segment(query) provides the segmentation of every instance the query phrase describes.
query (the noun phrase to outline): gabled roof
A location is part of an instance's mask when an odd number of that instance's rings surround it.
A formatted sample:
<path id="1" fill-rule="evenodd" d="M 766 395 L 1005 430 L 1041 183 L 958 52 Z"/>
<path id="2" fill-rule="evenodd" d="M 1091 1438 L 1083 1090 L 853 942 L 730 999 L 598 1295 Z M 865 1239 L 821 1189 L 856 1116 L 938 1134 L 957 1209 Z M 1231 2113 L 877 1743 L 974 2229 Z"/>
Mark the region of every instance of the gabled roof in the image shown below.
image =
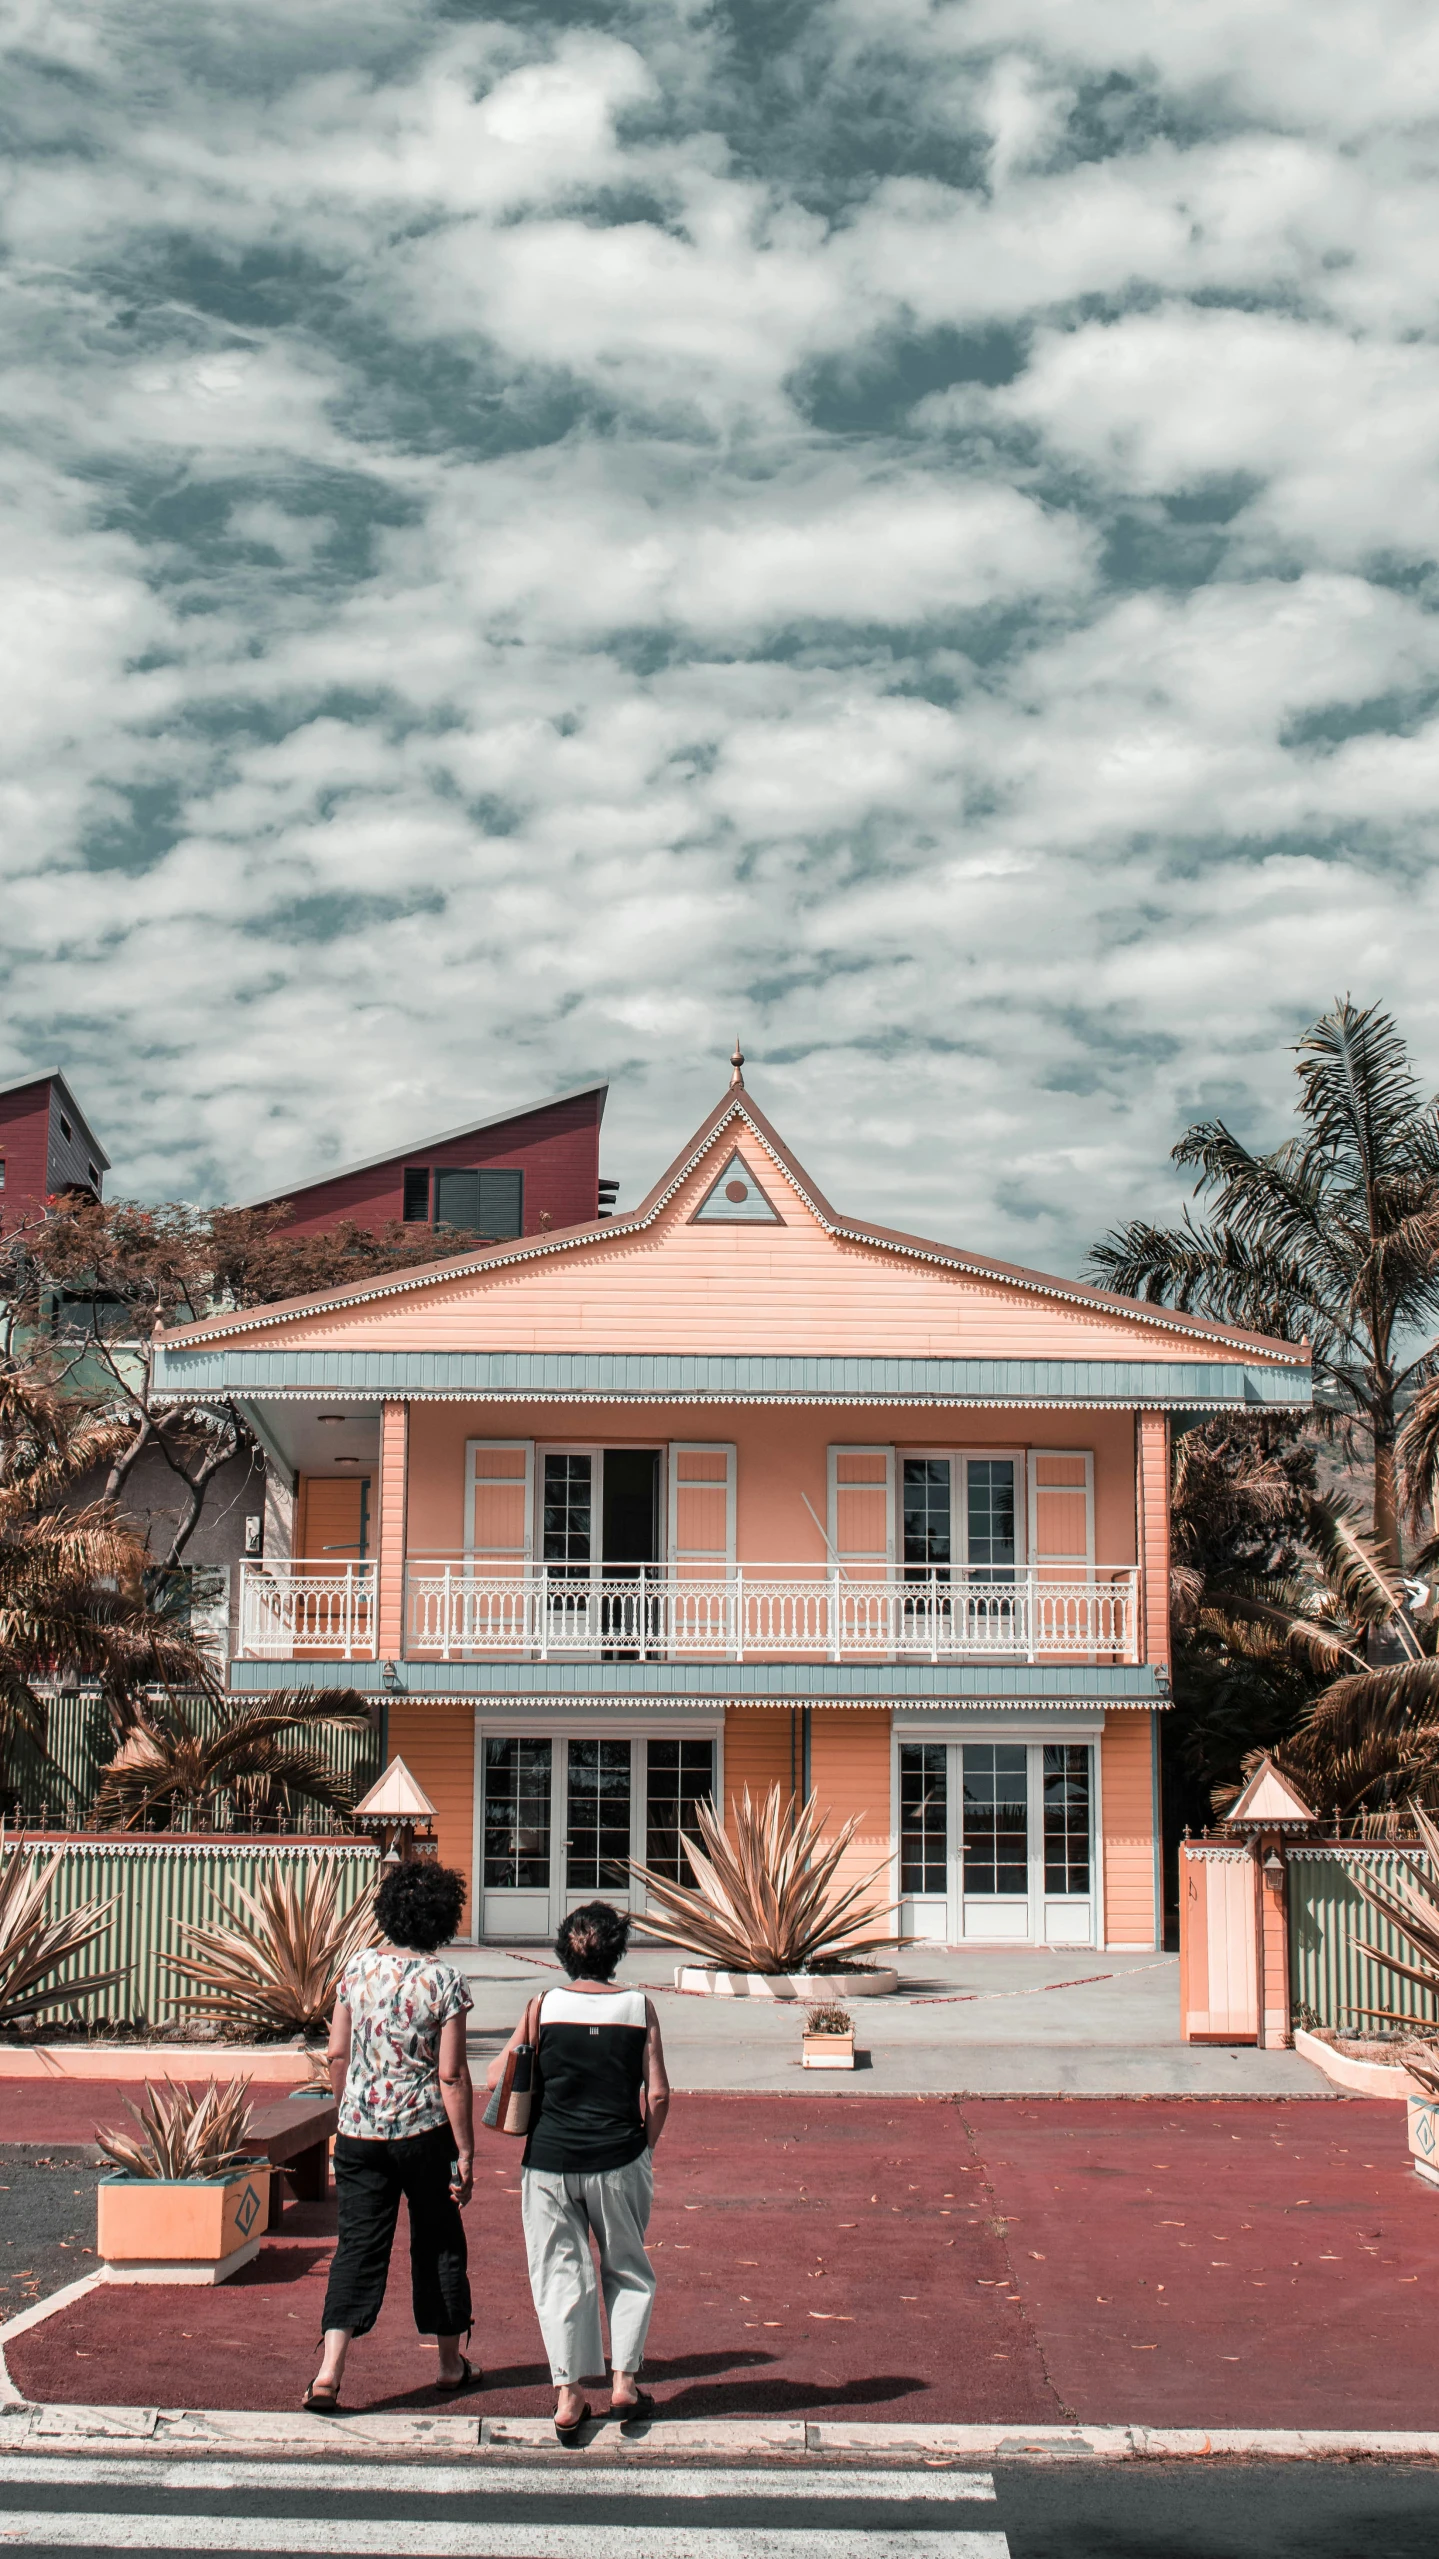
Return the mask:
<path id="1" fill-rule="evenodd" d="M 727 1130 L 745 1128 L 787 1178 L 820 1226 L 836 1239 L 1007 1285 L 1100 1314 L 1118 1315 L 1133 1322 L 1287 1366 L 1307 1366 L 1308 1352 L 1292 1343 L 1039 1272 L 933 1240 L 843 1217 L 825 1198 L 743 1086 L 729 1089 L 645 1198 L 633 1211 L 568 1229 L 516 1239 L 318 1294 L 177 1327 L 161 1337 L 165 1343 L 196 1342 L 271 1329 L 323 1308 L 356 1306 L 437 1286 L 470 1272 L 537 1262 L 597 1244 L 612 1249 L 653 1226 L 689 1176 Z"/>
<path id="2" fill-rule="evenodd" d="M 418 1158 L 432 1150 L 593 1095 L 600 1096 L 598 1117 L 602 1119 L 609 1083 L 595 1082 L 444 1131 L 413 1140 L 407 1139 L 363 1160 L 325 1169 L 291 1185 L 272 1189 L 250 1200 L 234 1204 L 241 1209 L 261 1207 L 291 1197 L 293 1193 L 317 1188 L 407 1158 Z"/>
<path id="3" fill-rule="evenodd" d="M 1225 1818 L 1226 1828 L 1239 1824 L 1268 1827 L 1283 1825 L 1315 1825 L 1320 1818 L 1279 1771 L 1265 1753 Z"/>
<path id="4" fill-rule="evenodd" d="M 418 1784 L 402 1758 L 396 1756 L 391 1761 L 379 1780 L 354 1809 L 356 1817 L 379 1819 L 432 1819 L 436 1817 L 436 1808 Z"/>
<path id="5" fill-rule="evenodd" d="M 48 1083 L 57 1087 L 69 1109 L 85 1132 L 89 1150 L 105 1171 L 111 1169 L 111 1159 L 95 1137 L 85 1112 L 76 1100 L 63 1072 L 57 1068 L 41 1069 L 21 1076 L 0 1088 L 0 1101 L 13 1094 L 35 1085 Z"/>

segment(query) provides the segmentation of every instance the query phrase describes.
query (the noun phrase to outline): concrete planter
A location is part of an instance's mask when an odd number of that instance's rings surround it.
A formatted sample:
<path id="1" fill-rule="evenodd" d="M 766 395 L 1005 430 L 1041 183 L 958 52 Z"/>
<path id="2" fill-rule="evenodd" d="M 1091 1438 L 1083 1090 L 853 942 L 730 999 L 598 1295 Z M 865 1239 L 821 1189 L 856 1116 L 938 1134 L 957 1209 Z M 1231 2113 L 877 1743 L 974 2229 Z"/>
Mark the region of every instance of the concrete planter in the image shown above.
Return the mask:
<path id="1" fill-rule="evenodd" d="M 111 2282 L 213 2285 L 224 2281 L 255 2258 L 267 2224 L 271 2169 L 268 2160 L 245 2159 L 215 2179 L 173 2180 L 105 2176 L 97 2188 L 97 2250 Z"/>
<path id="2" fill-rule="evenodd" d="M 899 1989 L 899 1975 L 894 1971 L 810 1974 L 733 1973 L 695 1965 L 685 1965 L 675 1968 L 676 1988 L 729 1998 L 847 2002 L 852 1999 L 890 1995 Z"/>
<path id="3" fill-rule="evenodd" d="M 243 2046 L 218 2043 L 198 2044 L 129 2044 L 75 2043 L 0 2045 L 0 2079 L 152 2080 L 165 2075 L 180 2079 L 208 2078 L 221 2068 L 279 2083 L 309 2081 L 314 2075 L 316 2054 L 292 2043 Z"/>
<path id="4" fill-rule="evenodd" d="M 805 2033 L 802 2038 L 802 2064 L 805 2068 L 854 2070 L 855 2064 L 853 2032 L 846 2034 Z"/>
<path id="5" fill-rule="evenodd" d="M 1346 2053 L 1324 2038 L 1301 2028 L 1294 2030 L 1294 2050 L 1338 2085 L 1363 2096 L 1417 2100 L 1423 2093 L 1403 2065 L 1380 2063 Z"/>
<path id="6" fill-rule="evenodd" d="M 1409 2148 L 1415 2172 L 1431 2185 L 1439 2186 L 1439 2100 L 1427 2098 L 1410 2098 L 1407 2107 Z"/>

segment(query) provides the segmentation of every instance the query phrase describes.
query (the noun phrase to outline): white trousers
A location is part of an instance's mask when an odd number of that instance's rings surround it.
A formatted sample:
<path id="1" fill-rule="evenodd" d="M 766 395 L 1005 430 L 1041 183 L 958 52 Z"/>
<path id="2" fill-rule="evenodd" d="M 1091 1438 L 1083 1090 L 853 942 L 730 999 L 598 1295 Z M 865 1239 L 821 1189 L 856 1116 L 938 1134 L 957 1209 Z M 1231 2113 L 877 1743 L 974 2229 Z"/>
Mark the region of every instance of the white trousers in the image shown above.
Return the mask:
<path id="1" fill-rule="evenodd" d="M 657 2280 L 644 2243 L 653 2200 L 653 2166 L 649 2151 L 625 2166 L 586 2174 L 566 2174 L 526 2168 L 522 2173 L 522 2213 L 532 2294 L 554 2383 L 571 2383 L 604 2374 L 605 2359 L 599 2314 L 601 2289 L 609 2322 L 612 2366 L 619 2371 L 637 2372 L 642 2362 Z M 590 2244 L 591 2234 L 599 2252 L 598 2281 Z"/>

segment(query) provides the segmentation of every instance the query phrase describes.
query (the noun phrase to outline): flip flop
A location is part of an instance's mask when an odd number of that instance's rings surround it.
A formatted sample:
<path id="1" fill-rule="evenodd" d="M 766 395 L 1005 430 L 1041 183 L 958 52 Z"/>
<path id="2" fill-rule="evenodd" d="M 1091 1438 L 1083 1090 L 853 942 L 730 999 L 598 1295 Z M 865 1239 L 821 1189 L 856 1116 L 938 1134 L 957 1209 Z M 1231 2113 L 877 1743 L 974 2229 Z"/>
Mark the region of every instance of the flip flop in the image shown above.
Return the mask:
<path id="1" fill-rule="evenodd" d="M 433 2386 L 441 2392 L 452 2395 L 461 2393 L 475 2386 L 480 2382 L 482 2375 L 471 2366 L 467 2358 L 462 2355 L 460 2359 L 463 2369 L 460 2377 L 453 2381 L 438 2379 Z"/>
<path id="2" fill-rule="evenodd" d="M 554 2421 L 556 2437 L 561 2446 L 566 2449 L 577 2448 L 583 2428 L 592 2416 L 592 2408 L 586 2400 L 577 2417 L 567 2424 L 562 2426 L 557 2416 Z"/>
<path id="3" fill-rule="evenodd" d="M 639 2390 L 633 2403 L 625 2402 L 616 2407 L 612 2404 L 612 2414 L 618 2417 L 622 2430 L 634 2424 L 647 2421 L 653 2417 L 655 2409 L 654 2399 L 647 2391 Z"/>
<path id="4" fill-rule="evenodd" d="M 328 2417 L 340 2413 L 338 2387 L 333 2391 L 317 2390 L 313 2382 L 307 2389 L 301 2406 L 305 2411 Z"/>

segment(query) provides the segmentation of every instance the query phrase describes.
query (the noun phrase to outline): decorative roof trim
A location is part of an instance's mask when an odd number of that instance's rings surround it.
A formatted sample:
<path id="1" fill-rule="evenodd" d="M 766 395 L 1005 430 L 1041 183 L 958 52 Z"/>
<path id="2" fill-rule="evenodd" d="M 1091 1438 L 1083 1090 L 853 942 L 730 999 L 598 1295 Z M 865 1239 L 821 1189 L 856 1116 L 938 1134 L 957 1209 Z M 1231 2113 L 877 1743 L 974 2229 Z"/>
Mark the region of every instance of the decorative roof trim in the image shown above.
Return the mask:
<path id="1" fill-rule="evenodd" d="M 357 1307 L 498 1268 L 507 1268 L 639 1234 L 652 1226 L 731 1124 L 741 1122 L 826 1233 L 843 1243 L 897 1255 L 1191 1339 L 1199 1338 L 1266 1360 L 1301 1366 L 1295 1345 L 1140 1301 L 1123 1298 L 904 1233 L 842 1219 L 813 1185 L 742 1087 L 729 1092 L 645 1200 L 630 1214 L 478 1249 L 474 1253 L 299 1300 L 291 1300 L 225 1317 L 210 1317 L 156 1338 L 164 1342 L 195 1342 L 280 1327 L 327 1308 Z"/>
<path id="2" fill-rule="evenodd" d="M 722 1705 L 791 1707 L 811 1703 L 907 1709 L 917 1702 L 1010 1705 L 1019 1702 L 1160 1711 L 1170 1703 L 1163 1672 L 1150 1665 L 972 1665 L 656 1663 L 433 1662 L 402 1658 L 394 1669 L 402 1688 L 386 1691 L 382 1662 L 306 1661 L 302 1678 L 311 1687 L 391 1695 L 449 1697 L 457 1705 L 485 1698 L 555 1702 L 587 1698 L 596 1705 L 681 1705 L 701 1700 Z M 231 1692 L 256 1693 L 294 1686 L 301 1675 L 293 1661 L 233 1659 L 230 1664 Z"/>

